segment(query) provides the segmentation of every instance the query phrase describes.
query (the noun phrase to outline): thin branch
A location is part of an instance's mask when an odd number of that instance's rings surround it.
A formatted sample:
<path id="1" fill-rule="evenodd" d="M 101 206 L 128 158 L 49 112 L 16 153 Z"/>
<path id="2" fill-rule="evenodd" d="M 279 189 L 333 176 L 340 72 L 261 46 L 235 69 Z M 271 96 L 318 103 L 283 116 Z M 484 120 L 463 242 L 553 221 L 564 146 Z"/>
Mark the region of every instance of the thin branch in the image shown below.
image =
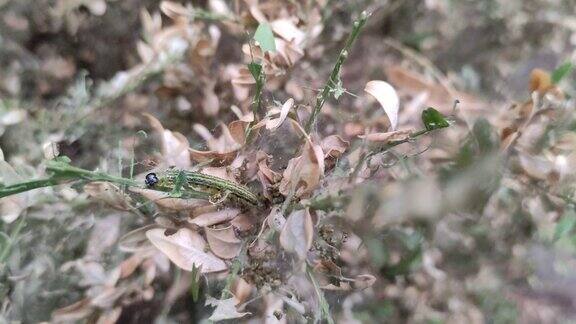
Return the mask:
<path id="1" fill-rule="evenodd" d="M 344 47 L 341 51 L 338 57 L 331 74 L 322 91 L 317 97 L 315 106 L 305 128 L 306 132 L 310 133 L 316 122 L 316 120 L 324 104 L 329 97 L 333 89 L 333 85 L 338 83 L 338 79 L 340 75 L 341 68 L 348 56 L 351 48 L 370 15 L 369 13 L 363 12 L 358 19 L 353 24 L 353 28 L 347 39 Z"/>

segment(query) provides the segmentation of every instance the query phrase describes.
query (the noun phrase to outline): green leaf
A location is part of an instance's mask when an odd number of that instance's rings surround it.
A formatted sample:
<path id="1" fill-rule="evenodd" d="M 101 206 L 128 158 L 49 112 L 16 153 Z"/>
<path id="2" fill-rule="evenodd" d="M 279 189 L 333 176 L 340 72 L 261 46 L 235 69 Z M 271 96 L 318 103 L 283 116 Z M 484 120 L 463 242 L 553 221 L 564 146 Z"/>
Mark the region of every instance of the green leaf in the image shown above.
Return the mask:
<path id="1" fill-rule="evenodd" d="M 192 280 L 190 288 L 190 292 L 192 296 L 192 301 L 197 302 L 199 298 L 199 293 L 201 285 L 201 267 L 197 267 L 194 263 L 191 274 Z"/>
<path id="2" fill-rule="evenodd" d="M 424 125 L 427 130 L 432 130 L 449 127 L 450 125 L 444 116 L 440 112 L 433 108 L 429 107 L 422 112 L 422 120 Z"/>
<path id="3" fill-rule="evenodd" d="M 272 30 L 269 24 L 265 23 L 261 23 L 258 27 L 254 35 L 254 39 L 258 42 L 263 51 L 275 52 L 276 50 L 275 42 Z"/>
<path id="4" fill-rule="evenodd" d="M 576 225 L 576 213 L 571 210 L 566 213 L 565 213 L 557 224 L 555 229 L 554 238 L 555 241 L 565 236 L 570 234 L 575 227 Z"/>
<path id="5" fill-rule="evenodd" d="M 570 62 L 566 62 L 560 66 L 552 72 L 551 79 L 553 84 L 557 84 L 558 83 L 572 72 L 574 65 Z"/>
<path id="6" fill-rule="evenodd" d="M 262 70 L 262 65 L 258 63 L 252 62 L 248 64 L 248 68 L 251 74 L 256 81 L 257 82 L 261 82 Z"/>

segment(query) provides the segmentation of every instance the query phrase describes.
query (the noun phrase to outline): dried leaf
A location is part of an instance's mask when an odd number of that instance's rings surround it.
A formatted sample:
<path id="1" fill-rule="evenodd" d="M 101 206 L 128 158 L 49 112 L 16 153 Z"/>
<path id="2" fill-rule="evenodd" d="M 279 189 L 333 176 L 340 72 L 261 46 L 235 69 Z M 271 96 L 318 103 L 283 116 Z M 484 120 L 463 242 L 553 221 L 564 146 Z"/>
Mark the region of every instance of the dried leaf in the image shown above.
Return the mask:
<path id="1" fill-rule="evenodd" d="M 281 180 L 279 188 L 280 192 L 285 195 L 289 195 L 291 191 L 294 191 L 295 195 L 299 197 L 310 194 L 318 187 L 321 178 L 324 174 L 325 165 L 324 164 L 324 154 L 321 147 L 315 144 L 308 138 L 304 146 L 302 155 L 290 160 Z"/>
<path id="2" fill-rule="evenodd" d="M 330 135 L 322 140 L 320 144 L 323 152 L 324 152 L 325 158 L 339 158 L 346 150 L 348 148 L 350 143 L 341 138 L 339 135 Z"/>
<path id="3" fill-rule="evenodd" d="M 166 255 L 171 261 L 184 270 L 191 271 L 194 266 L 201 269 L 202 273 L 206 273 L 226 270 L 227 266 L 223 261 L 209 252 L 205 252 L 206 243 L 200 234 L 186 228 L 182 228 L 172 235 L 166 235 L 164 229 L 153 229 L 146 232 L 146 235 L 153 245 Z"/>
<path id="4" fill-rule="evenodd" d="M 306 34 L 302 31 L 295 25 L 291 19 L 279 19 L 272 22 L 271 25 L 273 31 L 285 40 L 289 42 L 293 42 L 298 45 L 302 44 L 302 43 L 305 38 Z"/>
<path id="5" fill-rule="evenodd" d="M 294 104 L 294 99 L 290 98 L 284 103 L 280 109 L 278 118 L 272 118 L 270 115 L 278 113 L 278 111 L 273 109 L 271 113 L 266 114 L 271 117 L 269 117 L 258 124 L 258 125 L 255 126 L 258 127 L 259 124 L 264 123 L 266 124 L 266 129 L 270 130 L 274 130 L 281 126 L 282 122 L 283 123 Z"/>
<path id="6" fill-rule="evenodd" d="M 216 308 L 213 312 L 209 319 L 211 321 L 219 321 L 231 319 L 240 318 L 252 313 L 246 312 L 240 313 L 236 308 L 236 300 L 234 297 L 227 299 L 222 300 L 218 300 L 212 297 L 208 297 L 206 301 L 206 305 L 212 306 L 216 306 Z"/>
<path id="7" fill-rule="evenodd" d="M 304 260 L 312 244 L 313 234 L 313 224 L 311 216 L 307 208 L 306 210 L 298 210 L 289 215 L 282 229 L 280 236 L 280 243 L 284 249 L 297 255 L 300 260 Z"/>
<path id="8" fill-rule="evenodd" d="M 167 166 L 173 166 L 184 169 L 191 167 L 190 155 L 188 151 L 189 145 L 188 141 L 185 136 L 179 133 L 164 129 L 164 128 L 158 119 L 149 114 L 145 113 L 144 115 L 160 139 L 163 162 Z"/>
<path id="9" fill-rule="evenodd" d="M 205 230 L 207 240 L 211 251 L 217 256 L 224 259 L 231 259 L 237 257 L 239 254 L 241 249 L 242 243 L 236 236 L 233 226 L 229 226 L 225 228 L 214 228 L 206 227 Z"/>
<path id="10" fill-rule="evenodd" d="M 204 213 L 188 221 L 191 223 L 201 227 L 205 227 L 210 226 L 232 220 L 239 215 L 241 211 L 235 208 L 227 208 L 213 212 Z"/>
<path id="11" fill-rule="evenodd" d="M 374 80 L 367 83 L 364 90 L 375 98 L 380 104 L 384 110 L 390 121 L 392 131 L 396 129 L 398 122 L 399 99 L 395 89 L 391 85 L 384 81 Z"/>

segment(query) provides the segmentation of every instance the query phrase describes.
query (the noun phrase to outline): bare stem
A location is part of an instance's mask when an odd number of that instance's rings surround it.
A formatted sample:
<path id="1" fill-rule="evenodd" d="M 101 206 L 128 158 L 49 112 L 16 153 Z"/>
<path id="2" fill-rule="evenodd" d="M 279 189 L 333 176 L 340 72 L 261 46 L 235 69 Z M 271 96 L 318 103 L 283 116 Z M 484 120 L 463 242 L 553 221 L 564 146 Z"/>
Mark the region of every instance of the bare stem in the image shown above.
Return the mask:
<path id="1" fill-rule="evenodd" d="M 359 18 L 353 24 L 353 29 L 348 37 L 344 46 L 339 55 L 328 80 L 320 93 L 317 97 L 315 106 L 305 128 L 306 132 L 310 133 L 315 124 L 317 118 L 324 104 L 329 97 L 333 88 L 333 85 L 338 84 L 338 79 L 340 75 L 341 68 L 346 59 L 353 44 L 366 22 L 370 14 L 363 11 Z"/>

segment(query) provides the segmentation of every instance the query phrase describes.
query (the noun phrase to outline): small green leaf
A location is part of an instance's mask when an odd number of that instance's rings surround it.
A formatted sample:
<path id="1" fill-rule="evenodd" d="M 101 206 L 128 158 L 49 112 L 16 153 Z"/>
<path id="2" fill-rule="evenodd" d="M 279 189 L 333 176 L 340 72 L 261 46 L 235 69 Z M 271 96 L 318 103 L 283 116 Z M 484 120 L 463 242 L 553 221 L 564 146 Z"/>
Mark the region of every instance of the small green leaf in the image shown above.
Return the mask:
<path id="1" fill-rule="evenodd" d="M 558 83 L 572 72 L 574 65 L 570 62 L 566 62 L 560 66 L 552 72 L 551 79 L 553 84 L 557 84 Z"/>
<path id="2" fill-rule="evenodd" d="M 258 27 L 254 35 L 254 39 L 258 42 L 262 50 L 266 51 L 275 52 L 276 50 L 275 42 L 272 30 L 269 24 L 265 23 L 261 23 Z"/>
<path id="3" fill-rule="evenodd" d="M 195 264 L 194 263 L 191 273 L 192 280 L 190 288 L 190 292 L 192 296 L 192 301 L 197 302 L 199 298 L 199 293 L 201 286 L 201 266 L 197 268 Z"/>
<path id="4" fill-rule="evenodd" d="M 440 112 L 433 108 L 429 107 L 422 112 L 422 120 L 424 125 L 427 130 L 431 130 L 449 127 L 450 125 L 444 116 Z"/>
<path id="5" fill-rule="evenodd" d="M 260 82 L 261 81 L 262 71 L 262 65 L 258 63 L 252 62 L 248 64 L 248 68 L 251 74 L 256 81 L 256 82 Z"/>
<path id="6" fill-rule="evenodd" d="M 576 224 L 576 213 L 571 210 L 566 213 L 565 213 L 557 224 L 555 229 L 554 238 L 555 241 L 571 233 L 574 228 L 575 228 Z"/>

